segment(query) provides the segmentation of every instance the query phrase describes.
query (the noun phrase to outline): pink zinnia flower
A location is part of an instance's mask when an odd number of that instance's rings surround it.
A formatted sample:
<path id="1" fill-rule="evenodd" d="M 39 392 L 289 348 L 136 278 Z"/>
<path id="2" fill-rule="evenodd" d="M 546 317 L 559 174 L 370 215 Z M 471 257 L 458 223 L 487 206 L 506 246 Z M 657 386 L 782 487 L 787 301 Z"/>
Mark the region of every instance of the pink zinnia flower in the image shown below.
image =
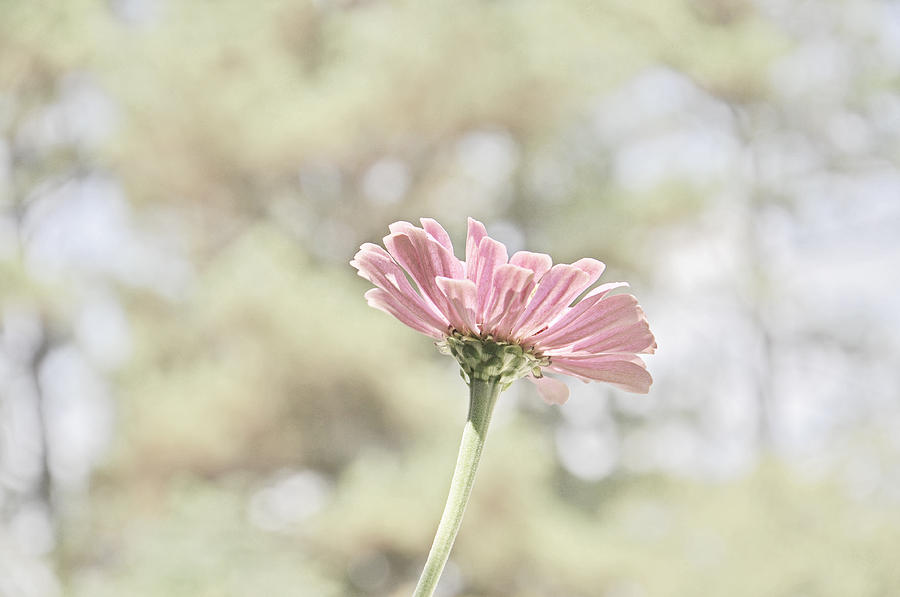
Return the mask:
<path id="1" fill-rule="evenodd" d="M 569 391 L 563 382 L 542 375 L 544 369 L 585 380 L 606 382 L 631 392 L 648 393 L 652 380 L 639 354 L 654 353 L 657 344 L 636 298 L 628 294 L 609 294 L 614 289 L 628 284 L 620 282 L 599 285 L 573 305 L 573 301 L 598 280 L 606 265 L 588 257 L 571 264 L 553 264 L 550 255 L 521 251 L 508 256 L 506 246 L 488 236 L 482 223 L 469 218 L 465 262 L 455 257 L 448 233 L 433 219 L 421 219 L 422 229 L 404 221 L 392 224 L 382 247 L 365 242 L 350 264 L 377 287 L 365 293 L 369 305 L 389 313 L 410 327 L 436 339 L 459 359 L 465 373 L 472 374 L 465 361 L 471 347 L 499 346 L 507 350 L 500 355 L 506 366 L 508 353 L 521 358 L 515 375 L 508 379 L 527 376 L 536 383 L 543 398 L 552 403 L 565 403 Z M 408 281 L 407 274 L 416 283 L 417 289 Z"/>

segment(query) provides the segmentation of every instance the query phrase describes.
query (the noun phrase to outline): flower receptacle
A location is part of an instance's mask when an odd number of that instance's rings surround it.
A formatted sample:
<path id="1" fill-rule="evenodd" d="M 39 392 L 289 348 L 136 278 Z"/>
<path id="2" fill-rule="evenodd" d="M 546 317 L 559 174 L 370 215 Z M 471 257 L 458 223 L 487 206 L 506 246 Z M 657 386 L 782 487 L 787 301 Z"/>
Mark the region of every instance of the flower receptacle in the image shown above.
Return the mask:
<path id="1" fill-rule="evenodd" d="M 549 359 L 533 352 L 520 345 L 496 340 L 490 337 L 484 338 L 464 335 L 455 331 L 436 344 L 442 353 L 451 355 L 459 362 L 463 378 L 468 384 L 474 379 L 499 383 L 504 388 L 514 381 L 528 375 L 540 376 L 540 368 L 549 364 Z"/>

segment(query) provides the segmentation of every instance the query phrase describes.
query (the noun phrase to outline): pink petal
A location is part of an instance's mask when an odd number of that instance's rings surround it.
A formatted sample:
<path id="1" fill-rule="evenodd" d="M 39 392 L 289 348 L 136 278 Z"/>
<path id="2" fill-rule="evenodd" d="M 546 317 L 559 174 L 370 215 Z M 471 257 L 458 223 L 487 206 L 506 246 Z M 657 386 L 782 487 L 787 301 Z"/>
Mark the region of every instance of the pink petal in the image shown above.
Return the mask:
<path id="1" fill-rule="evenodd" d="M 595 297 L 603 298 L 606 295 L 611 291 L 617 288 L 630 286 L 627 282 L 609 282 L 601 285 L 593 289 L 586 295 L 584 300 L 588 298 Z"/>
<path id="2" fill-rule="evenodd" d="M 497 267 L 507 263 L 507 254 L 506 247 L 501 243 L 485 236 L 480 242 L 477 255 L 476 266 L 468 272 L 470 279 L 474 280 L 477 288 L 476 315 L 477 321 L 483 322 L 487 305 L 493 286 L 494 273 Z"/>
<path id="3" fill-rule="evenodd" d="M 643 315 L 634 296 L 623 294 L 597 298 L 595 296 L 585 298 L 560 319 L 552 324 L 546 333 L 537 334 L 534 338 L 536 344 L 546 349 L 559 348 L 585 340 L 605 330 L 631 324 L 641 320 Z M 581 308 L 586 303 L 587 307 Z"/>
<path id="4" fill-rule="evenodd" d="M 423 262 L 430 265 L 437 275 L 443 275 L 447 277 L 460 278 L 464 277 L 464 264 L 452 254 L 452 244 L 450 249 L 425 230 L 404 221 L 399 221 L 389 225 L 391 236 L 385 237 L 385 241 L 389 238 L 399 236 L 405 236 L 409 238 Z M 449 238 L 444 231 L 445 241 L 449 244 Z"/>
<path id="5" fill-rule="evenodd" d="M 436 240 L 452 254 L 453 254 L 453 248 L 451 240 L 448 233 L 446 231 L 438 222 L 430 218 L 421 218 L 420 221 L 424 229 L 430 236 Z"/>
<path id="6" fill-rule="evenodd" d="M 369 305 L 385 312 L 393 316 L 400 321 L 410 327 L 422 333 L 437 339 L 441 339 L 444 335 L 441 331 L 424 322 L 397 300 L 397 298 L 381 288 L 372 288 L 365 293 L 365 297 Z"/>
<path id="7" fill-rule="evenodd" d="M 384 243 L 393 257 L 410 275 L 417 284 L 423 296 L 442 314 L 449 320 L 450 303 L 436 285 L 435 278 L 441 276 L 452 278 L 463 278 L 463 265 L 445 247 L 431 237 L 423 230 L 406 223 L 391 224 L 392 229 L 399 230 L 384 238 Z"/>
<path id="8" fill-rule="evenodd" d="M 552 266 L 552 259 L 549 255 L 540 253 L 534 253 L 526 251 L 520 251 L 513 254 L 509 261 L 510 264 L 532 270 L 535 274 L 535 280 L 539 281 Z"/>
<path id="9" fill-rule="evenodd" d="M 398 221 L 389 225 L 389 229 L 390 233 L 395 234 L 403 234 L 413 230 L 418 230 L 418 228 L 409 222 L 403 221 Z"/>
<path id="10" fill-rule="evenodd" d="M 487 236 L 484 225 L 480 222 L 472 218 L 468 218 L 468 224 L 466 248 L 466 261 L 467 277 L 471 280 L 475 281 L 475 272 L 477 268 L 478 251 L 481 240 Z"/>
<path id="11" fill-rule="evenodd" d="M 579 268 L 572 265 L 559 264 L 554 266 L 544 275 L 521 317 L 514 325 L 510 335 L 515 338 L 523 338 L 530 335 L 549 324 L 554 318 L 565 310 L 574 298 L 584 290 L 590 278 L 589 274 Z"/>
<path id="12" fill-rule="evenodd" d="M 442 316 L 413 289 L 404 272 L 391 258 L 387 251 L 381 247 L 370 243 L 365 243 L 350 264 L 358 269 L 359 274 L 393 297 L 393 302 L 417 320 L 428 326 L 438 334 L 442 333 L 447 329 L 448 321 Z"/>
<path id="13" fill-rule="evenodd" d="M 569 390 L 567 385 L 563 382 L 559 380 L 545 376 L 538 378 L 531 376 L 527 378 L 536 385 L 540 395 L 548 403 L 561 405 L 567 402 L 569 395 Z"/>
<path id="14" fill-rule="evenodd" d="M 519 317 L 534 287 L 534 272 L 511 264 L 502 264 L 495 269 L 492 286 L 484 311 L 484 320 L 482 326 L 482 333 L 489 334 L 502 339 L 508 338 L 509 329 Z"/>
<path id="15" fill-rule="evenodd" d="M 595 355 L 556 357 L 551 358 L 551 363 L 548 368 L 554 371 L 574 375 L 583 379 L 606 382 L 630 392 L 648 394 L 652 379 L 642 361 L 633 355 L 624 354 L 602 354 Z"/>
<path id="16" fill-rule="evenodd" d="M 526 339 L 526 343 L 547 346 L 551 345 L 554 339 L 562 333 L 566 333 L 566 328 L 585 315 L 589 308 L 602 299 L 612 290 L 619 287 L 628 286 L 626 282 L 616 282 L 601 285 L 591 291 L 573 307 L 566 310 L 552 322 L 547 330 L 542 330 L 536 334 Z"/>
<path id="17" fill-rule="evenodd" d="M 588 287 L 598 280 L 605 269 L 605 264 L 598 260 L 591 258 L 582 258 L 572 264 L 573 266 L 582 270 L 589 276 L 589 280 L 585 286 Z"/>
<path id="18" fill-rule="evenodd" d="M 450 323 L 455 329 L 465 334 L 472 332 L 478 334 L 478 327 L 475 320 L 476 286 L 472 281 L 440 277 L 436 277 L 437 285 L 449 301 L 452 307 Z"/>
<path id="19" fill-rule="evenodd" d="M 657 344 L 646 320 L 642 320 L 635 323 L 604 330 L 577 343 L 572 346 L 572 351 L 581 351 L 593 353 L 641 353 L 652 354 L 657 349 Z"/>

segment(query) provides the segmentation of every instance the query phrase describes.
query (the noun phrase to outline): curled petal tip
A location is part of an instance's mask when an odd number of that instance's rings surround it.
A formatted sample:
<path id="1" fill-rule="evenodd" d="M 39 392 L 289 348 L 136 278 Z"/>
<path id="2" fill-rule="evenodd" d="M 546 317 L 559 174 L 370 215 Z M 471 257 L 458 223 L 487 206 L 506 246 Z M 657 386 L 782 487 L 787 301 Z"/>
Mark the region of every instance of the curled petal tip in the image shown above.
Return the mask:
<path id="1" fill-rule="evenodd" d="M 591 284 L 597 280 L 606 268 L 606 265 L 601 261 L 591 258 L 582 258 L 572 264 L 575 267 L 582 270 L 590 276 Z"/>
<path id="2" fill-rule="evenodd" d="M 431 218 L 421 218 L 420 222 L 423 228 L 429 235 L 452 253 L 453 249 L 449 235 L 443 227 L 435 220 Z"/>
<path id="3" fill-rule="evenodd" d="M 550 404 L 562 405 L 568 401 L 569 395 L 569 390 L 565 383 L 556 379 L 542 375 L 541 377 L 531 376 L 528 379 L 536 385 L 539 393 L 543 400 Z"/>

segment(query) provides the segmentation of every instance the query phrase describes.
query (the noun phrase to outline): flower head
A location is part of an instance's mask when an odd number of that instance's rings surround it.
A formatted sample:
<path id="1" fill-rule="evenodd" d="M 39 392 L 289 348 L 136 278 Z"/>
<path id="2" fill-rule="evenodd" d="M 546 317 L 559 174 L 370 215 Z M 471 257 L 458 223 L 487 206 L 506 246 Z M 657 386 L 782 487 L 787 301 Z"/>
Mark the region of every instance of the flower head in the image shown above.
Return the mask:
<path id="1" fill-rule="evenodd" d="M 363 244 L 351 263 L 360 275 L 377 286 L 365 293 L 369 305 L 391 314 L 406 325 L 438 340 L 442 350 L 458 358 L 465 378 L 496 379 L 504 383 L 527 376 L 536 383 L 545 401 L 562 404 L 568 399 L 568 389 L 561 381 L 543 376 L 544 370 L 570 375 L 585 381 L 603 381 L 631 392 L 648 393 L 652 379 L 639 355 L 653 353 L 657 344 L 636 298 L 628 294 L 609 294 L 614 289 L 628 284 L 619 282 L 599 285 L 574 304 L 574 300 L 597 281 L 606 266 L 596 259 L 584 258 L 572 264 L 553 264 L 549 255 L 522 251 L 509 256 L 504 245 L 488 236 L 482 223 L 469 218 L 465 262 L 455 257 L 449 235 L 434 219 L 421 219 L 421 229 L 405 221 L 392 224 L 382 247 L 371 243 Z"/>

